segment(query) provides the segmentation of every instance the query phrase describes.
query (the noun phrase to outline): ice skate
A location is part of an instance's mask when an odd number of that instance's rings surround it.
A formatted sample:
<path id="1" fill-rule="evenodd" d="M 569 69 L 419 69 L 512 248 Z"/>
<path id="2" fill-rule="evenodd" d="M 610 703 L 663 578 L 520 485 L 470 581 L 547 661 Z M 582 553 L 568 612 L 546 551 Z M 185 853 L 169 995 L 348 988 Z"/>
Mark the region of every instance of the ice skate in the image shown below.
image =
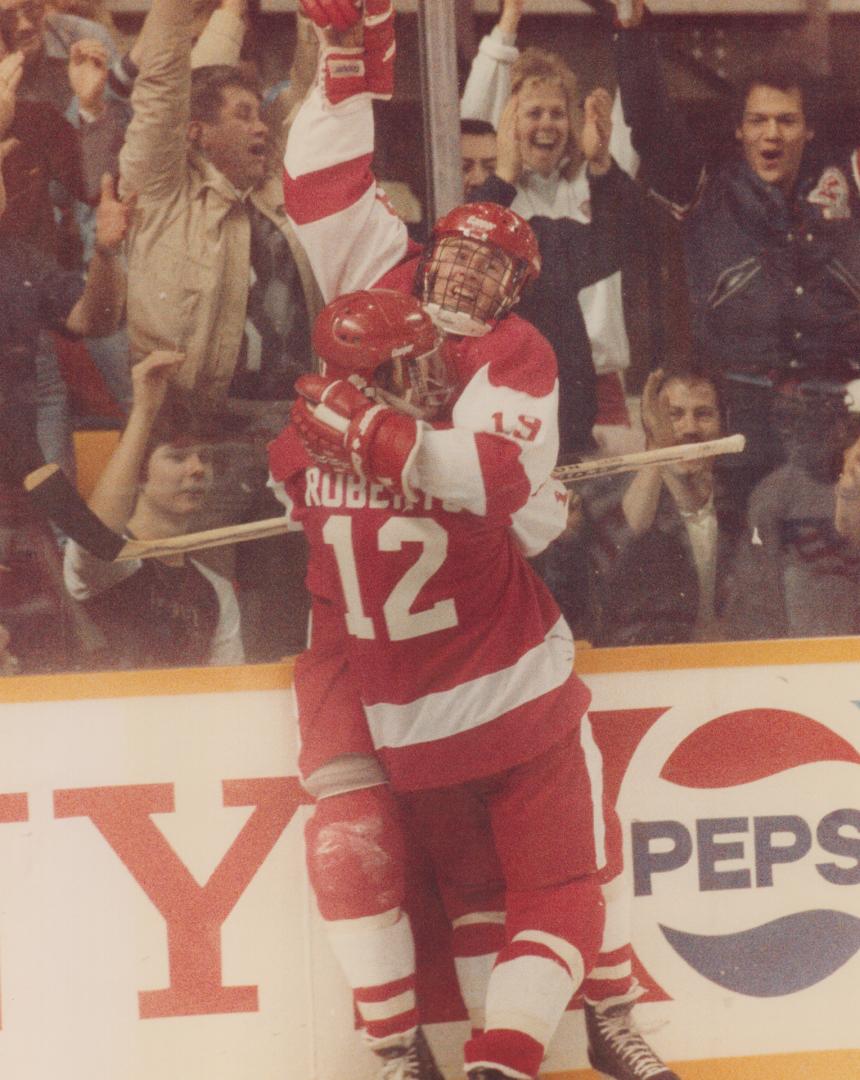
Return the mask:
<path id="1" fill-rule="evenodd" d="M 410 1042 L 374 1051 L 383 1061 L 377 1080 L 444 1080 L 443 1075 L 438 1068 L 423 1032 L 419 1027 Z"/>
<path id="2" fill-rule="evenodd" d="M 680 1080 L 677 1074 L 666 1066 L 635 1028 L 631 1017 L 632 1003 L 617 1005 L 601 1010 L 586 1002 L 585 1012 L 589 1062 L 594 1069 L 610 1080 Z"/>

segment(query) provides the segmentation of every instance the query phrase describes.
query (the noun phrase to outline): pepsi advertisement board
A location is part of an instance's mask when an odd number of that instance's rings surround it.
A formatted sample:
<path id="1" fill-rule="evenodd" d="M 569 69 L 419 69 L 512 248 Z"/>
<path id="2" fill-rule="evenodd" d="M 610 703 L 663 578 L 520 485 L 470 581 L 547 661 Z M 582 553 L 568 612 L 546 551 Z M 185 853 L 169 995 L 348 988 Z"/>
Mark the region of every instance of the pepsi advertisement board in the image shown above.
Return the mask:
<path id="1" fill-rule="evenodd" d="M 373 1080 L 377 1063 L 361 1041 L 348 992 L 329 951 L 305 874 L 301 835 L 309 804 L 295 776 L 296 735 L 288 666 L 8 679 L 0 714 L 0 1074 L 22 1080 L 61 1076 L 71 1080 L 237 1080 Z M 644 991 L 634 1014 L 645 1037 L 685 1080 L 853 1080 L 860 1075 L 857 1010 L 860 980 L 860 647 L 854 640 L 581 651 L 576 664 L 593 691 L 592 724 L 604 756 L 606 789 L 623 819 L 635 971 Z M 447 1078 L 462 1076 L 462 1046 L 468 1032 L 448 950 L 448 931 L 429 884 L 417 875 L 410 908 L 418 946 L 421 1007 L 431 1044 Z M 588 1071 L 580 1001 L 574 998 L 547 1056 L 541 1076 L 585 1079 Z"/>

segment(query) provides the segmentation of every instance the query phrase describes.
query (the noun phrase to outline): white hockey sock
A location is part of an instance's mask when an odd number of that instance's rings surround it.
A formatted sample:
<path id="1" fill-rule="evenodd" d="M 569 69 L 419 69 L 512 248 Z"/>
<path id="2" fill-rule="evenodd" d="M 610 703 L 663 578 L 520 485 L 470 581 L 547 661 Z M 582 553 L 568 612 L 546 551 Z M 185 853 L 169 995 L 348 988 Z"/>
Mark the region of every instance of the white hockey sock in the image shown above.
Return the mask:
<path id="1" fill-rule="evenodd" d="M 545 1047 L 552 1036 L 572 996 L 582 981 L 584 966 L 581 955 L 575 947 L 554 935 L 539 931 L 523 931 L 515 936 L 510 946 L 506 947 L 491 975 L 486 1000 L 486 1034 L 500 1028 L 521 1032 Z"/>
<path id="2" fill-rule="evenodd" d="M 376 916 L 347 920 L 325 922 L 332 948 L 351 988 L 369 1040 L 373 1046 L 388 1045 L 401 1041 L 413 1033 L 418 1024 L 415 993 L 415 955 L 413 939 L 408 917 L 397 908 Z"/>

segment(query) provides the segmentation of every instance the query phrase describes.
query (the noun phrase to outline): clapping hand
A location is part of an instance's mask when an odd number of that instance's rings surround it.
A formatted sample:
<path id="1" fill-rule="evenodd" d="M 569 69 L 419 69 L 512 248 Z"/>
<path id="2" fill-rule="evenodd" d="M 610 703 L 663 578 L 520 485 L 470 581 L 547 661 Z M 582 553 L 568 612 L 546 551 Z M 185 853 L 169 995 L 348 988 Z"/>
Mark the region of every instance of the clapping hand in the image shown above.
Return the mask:
<path id="1" fill-rule="evenodd" d="M 612 129 L 612 97 L 605 89 L 599 88 L 587 96 L 584 105 L 584 124 L 581 136 L 581 150 L 591 173 L 599 175 L 607 172 L 611 164 L 611 157 L 609 147 Z"/>
<path id="2" fill-rule="evenodd" d="M 104 93 L 108 77 L 109 63 L 107 50 L 103 43 L 94 39 L 81 39 L 71 45 L 69 56 L 68 75 L 71 87 L 78 99 L 80 106 L 89 113 L 97 115 L 104 109 Z"/>

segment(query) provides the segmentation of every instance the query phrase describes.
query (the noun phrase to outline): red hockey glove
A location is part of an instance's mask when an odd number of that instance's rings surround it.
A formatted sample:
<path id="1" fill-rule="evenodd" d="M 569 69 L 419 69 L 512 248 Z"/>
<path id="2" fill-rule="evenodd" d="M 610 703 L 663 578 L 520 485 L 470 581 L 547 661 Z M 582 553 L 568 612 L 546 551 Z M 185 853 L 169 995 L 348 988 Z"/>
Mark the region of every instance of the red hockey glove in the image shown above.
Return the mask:
<path id="1" fill-rule="evenodd" d="M 353 0 L 299 0 L 303 12 L 316 25 L 322 29 L 332 28 L 338 31 L 344 31 L 357 24 L 361 17 L 361 2 Z"/>
<path id="2" fill-rule="evenodd" d="M 365 51 L 360 47 L 324 47 L 321 52 L 321 69 L 322 87 L 325 98 L 332 105 L 336 105 L 359 94 L 367 92 Z"/>
<path id="3" fill-rule="evenodd" d="M 291 418 L 310 456 L 315 460 L 336 470 L 347 472 L 404 493 L 410 498 L 415 497 L 407 477 L 419 445 L 420 430 L 415 419 L 374 401 L 349 381 L 312 374 L 301 376 L 295 384 L 300 396 L 293 408 Z"/>
<path id="4" fill-rule="evenodd" d="M 363 44 L 359 46 L 324 44 L 321 53 L 321 73 L 324 96 L 330 104 L 336 105 L 361 93 L 368 93 L 375 98 L 387 100 L 392 97 L 394 89 L 394 64 L 396 49 L 392 0 L 365 0 L 363 18 Z M 352 0 L 337 0 L 342 4 L 352 4 Z M 305 5 L 312 0 L 302 0 Z M 330 5 L 335 0 L 326 0 Z"/>
<path id="5" fill-rule="evenodd" d="M 394 64 L 396 49 L 394 26 L 394 13 L 392 0 L 365 0 L 363 17 L 364 29 L 365 77 L 367 90 L 375 97 L 388 101 L 392 96 L 394 89 Z"/>

